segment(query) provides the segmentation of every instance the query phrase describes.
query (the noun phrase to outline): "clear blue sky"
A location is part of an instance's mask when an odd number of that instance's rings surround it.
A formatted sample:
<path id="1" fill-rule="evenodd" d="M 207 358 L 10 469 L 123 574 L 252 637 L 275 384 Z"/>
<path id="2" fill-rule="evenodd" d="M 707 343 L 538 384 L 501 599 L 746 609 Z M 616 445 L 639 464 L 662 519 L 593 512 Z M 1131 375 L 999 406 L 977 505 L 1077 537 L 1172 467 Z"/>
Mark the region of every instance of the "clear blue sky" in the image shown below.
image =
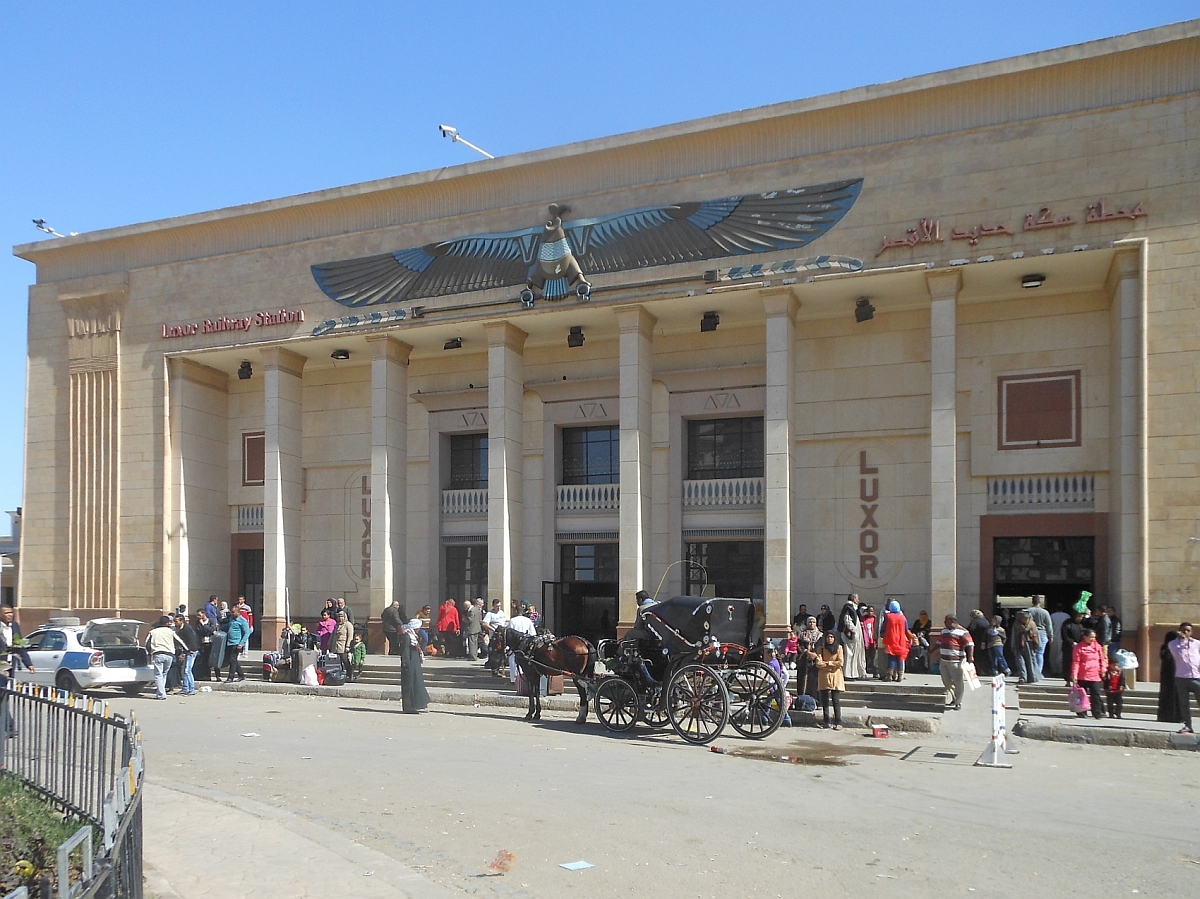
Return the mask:
<path id="1" fill-rule="evenodd" d="M 436 125 L 447 122 L 497 156 L 840 90 L 1121 34 L 1200 15 L 1196 1 L 1010 0 L 1001 3 L 760 2 L 549 2 L 326 3 L 304 2 L 43 2 L 0 0 L 0 242 L 8 247 L 40 238 L 30 219 L 42 218 L 64 234 L 124 225 L 467 162 L 473 152 L 440 137 Z M 0 510 L 22 504 L 27 288 L 35 276 L 32 264 L 0 254 Z"/>

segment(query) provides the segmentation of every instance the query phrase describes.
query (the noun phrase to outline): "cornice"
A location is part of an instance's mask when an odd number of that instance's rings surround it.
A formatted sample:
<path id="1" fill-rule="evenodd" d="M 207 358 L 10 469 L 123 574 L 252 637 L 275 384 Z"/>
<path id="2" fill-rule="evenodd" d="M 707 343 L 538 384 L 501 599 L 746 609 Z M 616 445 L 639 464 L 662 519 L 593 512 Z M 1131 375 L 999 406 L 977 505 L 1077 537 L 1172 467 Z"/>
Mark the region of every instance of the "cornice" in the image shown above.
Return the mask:
<path id="1" fill-rule="evenodd" d="M 594 213 L 604 212 L 602 195 L 637 185 L 668 183 L 709 174 L 781 161 L 1160 99 L 1200 90 L 1200 19 L 1140 32 L 881 84 L 488 160 L 261 202 L 17 246 L 13 253 L 37 264 L 39 283 L 260 249 L 375 230 L 511 209 L 513 196 L 532 209 L 569 197 L 599 196 Z M 677 185 L 665 200 L 681 200 Z M 684 190 L 704 190 L 700 183 Z"/>

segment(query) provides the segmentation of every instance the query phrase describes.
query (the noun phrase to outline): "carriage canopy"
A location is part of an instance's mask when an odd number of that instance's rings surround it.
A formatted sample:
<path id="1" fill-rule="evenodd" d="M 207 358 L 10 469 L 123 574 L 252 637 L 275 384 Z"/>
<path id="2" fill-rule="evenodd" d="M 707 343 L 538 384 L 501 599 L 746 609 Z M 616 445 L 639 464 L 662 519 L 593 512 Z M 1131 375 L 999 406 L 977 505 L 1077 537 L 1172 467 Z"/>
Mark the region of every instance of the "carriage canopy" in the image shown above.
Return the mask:
<path id="1" fill-rule="evenodd" d="M 684 651 L 710 635 L 723 643 L 732 643 L 751 648 L 761 643 L 765 619 L 761 610 L 752 600 L 741 598 L 717 598 L 686 596 L 677 596 L 639 609 L 637 626 L 626 636 L 638 639 L 652 639 L 664 645 L 673 653 Z"/>

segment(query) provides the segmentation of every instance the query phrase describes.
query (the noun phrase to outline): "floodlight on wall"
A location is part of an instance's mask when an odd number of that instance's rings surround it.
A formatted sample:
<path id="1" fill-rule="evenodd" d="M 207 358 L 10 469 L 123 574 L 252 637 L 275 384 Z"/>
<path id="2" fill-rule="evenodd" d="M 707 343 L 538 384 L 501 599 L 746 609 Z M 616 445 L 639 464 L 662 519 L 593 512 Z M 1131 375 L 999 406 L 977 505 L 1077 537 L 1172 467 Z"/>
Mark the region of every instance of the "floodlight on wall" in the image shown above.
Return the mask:
<path id="1" fill-rule="evenodd" d="M 1021 282 L 1022 288 L 1029 289 L 1035 289 L 1041 287 L 1047 278 L 1044 274 L 1036 273 L 1022 275 Z"/>
<path id="2" fill-rule="evenodd" d="M 873 319 L 875 308 L 870 302 L 868 297 L 861 297 L 856 300 L 855 317 L 857 322 L 862 323 Z"/>
<path id="3" fill-rule="evenodd" d="M 242 361 L 237 371 L 237 375 L 240 380 L 249 380 L 253 374 L 252 364 L 248 361 Z"/>
<path id="4" fill-rule="evenodd" d="M 580 347 L 584 345 L 585 337 L 581 326 L 571 326 L 567 341 L 568 347 Z"/>
<path id="5" fill-rule="evenodd" d="M 708 311 L 703 314 L 700 324 L 700 331 L 703 333 L 716 331 L 720 322 L 720 318 L 718 313 L 714 311 Z"/>
<path id="6" fill-rule="evenodd" d="M 350 357 L 350 352 L 345 349 L 336 349 L 330 354 L 330 358 L 335 360 L 342 361 L 348 360 Z"/>
<path id="7" fill-rule="evenodd" d="M 462 348 L 462 337 L 456 337 L 448 340 L 444 343 L 443 350 L 450 350 Z"/>

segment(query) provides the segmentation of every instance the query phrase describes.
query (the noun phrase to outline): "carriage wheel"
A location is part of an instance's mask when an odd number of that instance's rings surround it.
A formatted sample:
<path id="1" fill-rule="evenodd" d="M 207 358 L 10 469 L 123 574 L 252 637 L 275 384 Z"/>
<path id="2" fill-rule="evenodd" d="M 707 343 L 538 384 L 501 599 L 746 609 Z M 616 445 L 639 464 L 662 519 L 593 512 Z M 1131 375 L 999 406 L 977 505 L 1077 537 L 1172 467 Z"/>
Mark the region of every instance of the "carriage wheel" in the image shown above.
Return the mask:
<path id="1" fill-rule="evenodd" d="M 730 723 L 742 736 L 753 739 L 761 739 L 775 732 L 780 726 L 786 713 L 787 693 L 776 672 L 763 662 L 751 662 L 725 673 L 725 682 L 730 698 Z"/>
<path id="2" fill-rule="evenodd" d="M 654 685 L 642 695 L 642 719 L 649 726 L 653 728 L 661 728 L 667 726 L 670 722 L 667 712 L 662 703 L 662 685 Z"/>
<path id="3" fill-rule="evenodd" d="M 594 709 L 597 717 L 606 728 L 613 731 L 622 732 L 630 730 L 637 722 L 640 703 L 638 695 L 632 685 L 621 677 L 605 678 L 597 688 L 594 700 Z"/>
<path id="4" fill-rule="evenodd" d="M 710 742 L 718 737 L 729 720 L 729 697 L 725 685 L 714 670 L 703 664 L 692 663 L 682 666 L 671 677 L 667 685 L 666 709 L 672 728 L 687 742 L 700 745 Z"/>

